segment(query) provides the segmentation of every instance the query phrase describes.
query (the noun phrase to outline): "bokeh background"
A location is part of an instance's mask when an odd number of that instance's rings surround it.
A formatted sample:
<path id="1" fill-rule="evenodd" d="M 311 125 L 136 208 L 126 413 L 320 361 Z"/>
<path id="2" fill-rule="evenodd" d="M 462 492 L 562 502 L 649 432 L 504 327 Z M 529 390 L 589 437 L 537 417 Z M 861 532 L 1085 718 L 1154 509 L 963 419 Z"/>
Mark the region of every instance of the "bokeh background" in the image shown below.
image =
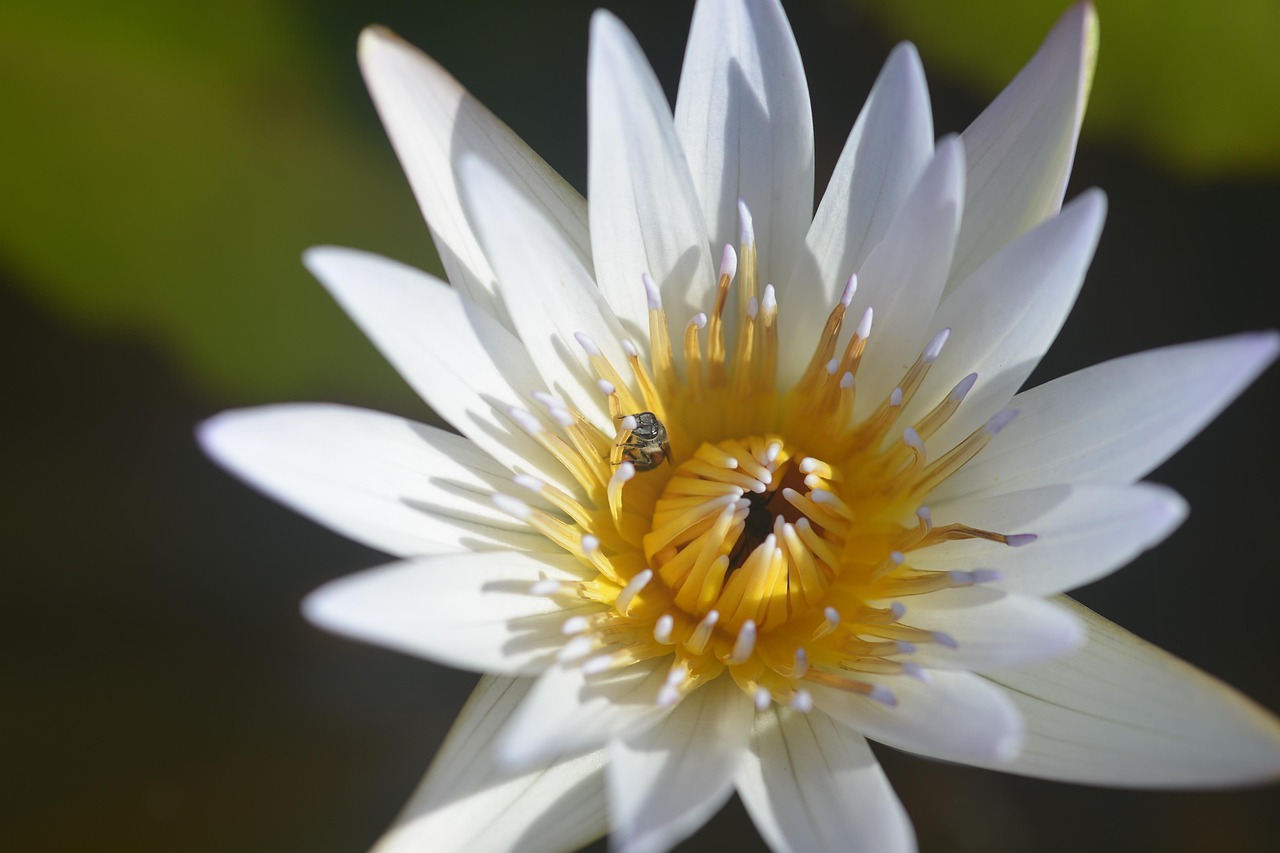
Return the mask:
<path id="1" fill-rule="evenodd" d="M 414 787 L 475 677 L 322 634 L 301 620 L 297 602 L 314 586 L 382 559 L 262 499 L 206 462 L 192 441 L 193 425 L 223 408 L 286 400 L 334 400 L 434 420 L 298 264 L 305 246 L 329 242 L 374 250 L 435 270 L 435 254 L 355 69 L 354 40 L 364 23 L 384 22 L 437 58 L 580 189 L 585 189 L 585 63 L 589 2 L 249 0 L 178 4 L 154 0 L 11 0 L 0 7 L 0 318 L 4 545 L 4 769 L 0 846 L 7 850 L 361 850 L 375 839 Z M 1276 250 L 1280 213 L 1280 3 L 1257 0 L 1215 5 L 1189 0 L 1100 0 L 1102 52 L 1070 193 L 1098 184 L 1110 193 L 1110 217 L 1078 307 L 1032 383 L 1141 348 L 1278 324 Z M 1179 456 L 1151 476 L 1190 497 L 1192 517 L 1164 546 L 1078 596 L 1110 617 L 1280 711 L 1279 581 L 1275 556 L 1277 379 L 1273 370 Z M 1280 850 L 1280 788 L 1208 793 L 1151 793 L 1068 786 L 934 763 L 879 748 L 927 851 Z M 881 63 L 896 40 L 914 39 L 924 56 L 939 134 L 962 129 L 1033 51 L 1065 4 L 1011 0 L 826 0 L 787 4 L 812 85 L 821 187 Z M 605 1 L 635 32 L 673 94 L 691 11 L 690 3 Z M 736 802 L 680 849 L 764 849 Z"/>

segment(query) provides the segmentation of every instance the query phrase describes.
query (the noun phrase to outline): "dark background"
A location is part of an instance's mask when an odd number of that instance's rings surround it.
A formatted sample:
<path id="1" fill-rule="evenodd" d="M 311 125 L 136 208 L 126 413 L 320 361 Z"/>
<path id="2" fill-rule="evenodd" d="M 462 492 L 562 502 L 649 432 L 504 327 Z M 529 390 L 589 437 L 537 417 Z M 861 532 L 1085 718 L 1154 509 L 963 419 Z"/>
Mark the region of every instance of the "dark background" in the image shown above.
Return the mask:
<path id="1" fill-rule="evenodd" d="M 10 850 L 357 850 L 369 847 L 407 798 L 473 683 L 474 676 L 325 635 L 302 621 L 297 603 L 314 586 L 383 559 L 294 515 L 236 483 L 202 457 L 191 438 L 194 424 L 224 408 L 265 401 L 263 393 L 203 382 L 146 330 L 73 323 L 43 298 L 38 273 L 0 255 L 0 346 L 6 366 L 0 434 L 4 451 L 5 606 L 3 848 Z M 1110 216 L 1080 302 L 1032 384 L 1110 357 L 1162 345 L 1277 324 L 1275 253 L 1277 181 L 1273 174 L 1214 179 L 1180 177 L 1123 140 L 1092 141 L 1087 123 L 1069 195 L 1096 184 L 1109 192 Z M 1192 516 L 1162 547 L 1078 595 L 1086 604 L 1280 711 L 1275 603 L 1280 592 L 1275 555 L 1276 375 L 1272 371 L 1152 479 L 1170 485 L 1191 500 Z M 354 66 L 354 36 L 366 22 L 384 22 L 438 59 L 579 188 L 585 187 L 585 70 L 588 3 L 486 3 L 311 3 L 306 18 L 333 68 L 331 96 L 387 166 L 392 160 Z M 1280 850 L 1280 788 L 1208 793 L 1132 792 L 1064 785 L 933 763 L 877 748 L 927 850 Z M 813 91 L 821 188 L 875 74 L 896 37 L 855 3 L 787 4 Z M 685 3 L 607 3 L 632 27 L 671 94 L 677 80 L 690 13 Z M 336 400 L 431 418 L 369 350 L 369 385 L 311 383 L 275 398 Z M 925 52 L 938 134 L 962 130 L 989 97 L 935 74 Z M 736 801 L 680 849 L 764 849 Z M 341 317 L 318 287 L 289 293 L 303 311 Z M 390 209 L 416 225 L 417 213 L 405 184 Z M 289 334 L 252 339 L 290 359 Z M 404 259 L 430 263 L 425 227 Z M 294 259 L 305 245 L 282 240 L 269 251 Z M 340 233 L 319 233 L 313 241 L 356 242 Z M 353 202 L 335 195 L 322 201 L 339 208 Z M 392 252 L 375 237 L 359 246 Z"/>

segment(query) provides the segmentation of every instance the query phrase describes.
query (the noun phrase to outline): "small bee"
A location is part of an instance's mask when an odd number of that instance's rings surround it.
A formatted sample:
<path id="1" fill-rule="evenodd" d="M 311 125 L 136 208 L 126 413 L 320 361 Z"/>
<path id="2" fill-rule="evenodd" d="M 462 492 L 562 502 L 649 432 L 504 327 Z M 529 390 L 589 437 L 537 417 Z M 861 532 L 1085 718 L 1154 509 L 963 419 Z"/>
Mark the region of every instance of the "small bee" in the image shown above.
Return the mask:
<path id="1" fill-rule="evenodd" d="M 621 431 L 611 457 L 611 464 L 616 465 L 629 461 L 637 471 L 648 471 L 658 466 L 665 460 L 670 462 L 670 447 L 666 426 L 651 412 L 645 411 L 629 416 L 635 419 L 636 425 L 634 429 Z"/>

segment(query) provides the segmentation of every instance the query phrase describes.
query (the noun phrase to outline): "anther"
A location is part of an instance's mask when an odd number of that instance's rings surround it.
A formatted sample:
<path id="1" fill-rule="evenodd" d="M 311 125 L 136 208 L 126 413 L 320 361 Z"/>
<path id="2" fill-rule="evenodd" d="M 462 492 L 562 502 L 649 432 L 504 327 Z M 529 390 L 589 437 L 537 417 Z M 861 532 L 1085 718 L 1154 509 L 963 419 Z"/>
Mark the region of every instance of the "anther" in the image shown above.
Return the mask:
<path id="1" fill-rule="evenodd" d="M 588 659 L 582 663 L 581 668 L 582 672 L 587 675 L 593 675 L 602 673 L 608 670 L 613 664 L 613 657 L 609 654 L 603 654 Z"/>
<path id="2" fill-rule="evenodd" d="M 581 634 L 589 628 L 589 622 L 584 616 L 574 616 L 566 620 L 561 627 L 562 635 L 571 636 Z"/>
<path id="3" fill-rule="evenodd" d="M 517 474 L 512 479 L 515 484 L 530 491 L 539 492 L 545 487 L 545 483 L 541 480 L 530 475 L 524 474 Z"/>
<path id="4" fill-rule="evenodd" d="M 958 644 L 951 635 L 940 631 L 931 631 L 931 635 L 933 642 L 946 648 L 953 649 L 958 649 Z"/>
<path id="5" fill-rule="evenodd" d="M 545 430 L 539 420 L 529 412 L 523 409 L 516 407 L 511 407 L 507 409 L 507 414 L 523 429 L 527 432 L 534 435 Z"/>
<path id="6" fill-rule="evenodd" d="M 851 274 L 842 291 L 839 301 L 842 306 L 847 309 L 851 303 L 856 292 L 858 284 L 858 278 L 856 272 Z"/>
<path id="7" fill-rule="evenodd" d="M 761 301 L 761 306 L 766 313 L 776 310 L 777 305 L 775 289 L 773 284 L 766 284 Z"/>
<path id="8" fill-rule="evenodd" d="M 654 639 L 659 643 L 665 645 L 671 644 L 674 625 L 674 618 L 669 614 L 664 614 L 656 620 L 653 630 Z"/>
<path id="9" fill-rule="evenodd" d="M 1038 539 L 1038 535 L 1033 533 L 1021 533 L 1006 535 L 1005 544 L 1012 547 L 1022 547 L 1030 544 Z"/>
<path id="10" fill-rule="evenodd" d="M 873 309 L 869 306 L 864 312 L 855 331 L 855 336 L 864 340 L 868 338 L 872 327 L 873 319 Z"/>
<path id="11" fill-rule="evenodd" d="M 922 456 L 925 451 L 924 443 L 915 429 L 911 427 L 907 427 L 904 431 L 903 436 L 903 441 L 906 446 Z"/>
<path id="12" fill-rule="evenodd" d="M 839 384 L 839 388 L 846 390 L 853 388 L 855 381 L 855 375 L 850 371 L 846 371 L 841 377 Z"/>
<path id="13" fill-rule="evenodd" d="M 896 408 L 901 406 L 903 401 L 903 391 L 901 387 L 895 387 L 891 392 L 889 398 L 889 406 Z"/>
<path id="14" fill-rule="evenodd" d="M 898 652 L 896 653 L 906 655 L 914 654 L 918 651 L 918 647 L 916 644 L 903 640 L 894 641 Z"/>
<path id="15" fill-rule="evenodd" d="M 740 197 L 738 200 L 738 209 L 740 224 L 740 243 L 744 246 L 750 246 L 755 243 L 755 236 L 752 216 L 744 199 Z"/>
<path id="16" fill-rule="evenodd" d="M 995 436 L 1017 417 L 1019 411 L 1015 410 L 1006 410 L 997 414 L 987 421 L 984 428 L 989 435 Z"/>
<path id="17" fill-rule="evenodd" d="M 622 339 L 619 343 L 625 354 L 628 358 L 635 358 L 639 356 L 639 351 L 630 339 Z"/>
<path id="18" fill-rule="evenodd" d="M 700 330 L 705 328 L 708 322 L 708 318 L 705 312 L 698 312 L 689 320 L 689 325 L 695 327 Z"/>
<path id="19" fill-rule="evenodd" d="M 772 703 L 772 697 L 769 690 L 762 686 L 756 688 L 754 695 L 754 704 L 757 711 L 762 712 L 767 710 Z"/>
<path id="20" fill-rule="evenodd" d="M 616 393 L 616 387 L 610 382 L 604 379 L 597 380 L 597 388 L 606 396 L 610 396 Z"/>
<path id="21" fill-rule="evenodd" d="M 796 648 L 794 655 L 794 660 L 792 677 L 798 679 L 802 678 L 807 674 L 809 667 L 809 663 L 806 651 L 802 648 Z"/>
<path id="22" fill-rule="evenodd" d="M 814 706 L 813 700 L 811 694 L 806 689 L 799 689 L 794 694 L 789 704 L 792 709 L 802 713 L 809 713 L 813 710 Z"/>
<path id="23" fill-rule="evenodd" d="M 562 663 L 566 663 L 578 660 L 591 653 L 595 647 L 595 641 L 589 636 L 580 634 L 567 642 L 556 654 L 556 659 Z"/>
<path id="24" fill-rule="evenodd" d="M 889 707 L 895 707 L 898 701 L 892 692 L 882 685 L 873 685 L 868 693 L 869 697 Z"/>
<path id="25" fill-rule="evenodd" d="M 747 313 L 750 318 L 754 320 L 758 314 L 759 308 L 759 303 L 755 296 L 749 298 L 747 308 Z"/>
<path id="26" fill-rule="evenodd" d="M 747 619 L 740 629 L 731 653 L 726 663 L 730 665 L 738 665 L 747 662 L 754 651 L 757 637 L 757 628 L 754 620 Z"/>
<path id="27" fill-rule="evenodd" d="M 698 656 L 704 652 L 712 636 L 713 631 L 720 617 L 719 611 L 711 610 L 706 615 L 698 624 L 685 645 L 689 652 Z"/>
<path id="28" fill-rule="evenodd" d="M 529 591 L 531 595 L 538 596 L 553 596 L 561 593 L 564 589 L 565 585 L 563 582 L 552 579 L 541 579 L 531 584 Z"/>
<path id="29" fill-rule="evenodd" d="M 921 665 L 911 662 L 904 662 L 901 664 L 903 674 L 926 684 L 932 683 L 932 676 Z"/>
<path id="30" fill-rule="evenodd" d="M 574 336 L 578 343 L 588 356 L 599 356 L 602 354 L 599 348 L 591 338 L 582 332 L 575 332 Z"/>
<path id="31" fill-rule="evenodd" d="M 976 382 L 978 377 L 978 373 L 971 373 L 959 382 L 953 389 L 950 394 L 951 399 L 956 402 L 960 402 L 965 398 Z"/>
<path id="32" fill-rule="evenodd" d="M 661 310 L 662 305 L 660 291 L 656 283 L 648 272 L 642 274 L 642 280 L 646 293 L 646 297 L 649 310 L 654 311 Z"/>
<path id="33" fill-rule="evenodd" d="M 737 254 L 732 245 L 726 244 L 723 249 L 720 263 L 719 272 L 720 276 L 728 276 L 731 280 L 736 275 L 738 263 L 738 259 Z"/>
<path id="34" fill-rule="evenodd" d="M 496 493 L 490 497 L 492 501 L 498 509 L 517 519 L 527 519 L 532 511 L 528 504 L 518 499 L 508 495 L 500 493 Z"/>
<path id="35" fill-rule="evenodd" d="M 947 341 L 951 331 L 949 327 L 940 331 L 928 344 L 925 348 L 922 354 L 922 360 L 926 363 L 931 363 L 936 361 Z"/>
<path id="36" fill-rule="evenodd" d="M 614 602 L 615 609 L 623 615 L 627 615 L 631 605 L 638 594 L 649 582 L 653 576 L 653 570 L 646 568 L 634 576 L 627 584 Z"/>

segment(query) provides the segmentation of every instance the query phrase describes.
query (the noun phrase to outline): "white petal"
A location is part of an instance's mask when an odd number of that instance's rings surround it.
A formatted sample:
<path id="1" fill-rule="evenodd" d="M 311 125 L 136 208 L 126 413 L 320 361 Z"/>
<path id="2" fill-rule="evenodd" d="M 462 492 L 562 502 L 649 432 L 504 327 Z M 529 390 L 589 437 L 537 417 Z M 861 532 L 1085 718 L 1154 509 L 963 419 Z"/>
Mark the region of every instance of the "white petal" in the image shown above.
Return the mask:
<path id="1" fill-rule="evenodd" d="M 859 270 L 874 247 L 879 243 L 933 155 L 934 136 L 929 97 L 922 66 L 914 46 L 904 43 L 893 49 L 861 111 L 841 153 L 805 239 L 805 251 L 791 276 L 781 283 L 780 339 L 786 342 L 815 340 L 850 274 Z M 785 388 L 797 379 L 812 354 L 803 347 L 787 345 L 780 352 L 779 381 Z"/>
<path id="2" fill-rule="evenodd" d="M 383 28 L 373 27 L 362 32 L 359 43 L 359 62 L 377 109 L 426 218 L 450 282 L 492 315 L 509 323 L 507 312 L 495 291 L 493 272 L 468 224 L 461 205 L 457 164 L 468 153 L 490 163 L 519 188 L 528 202 L 540 209 L 578 253 L 584 264 L 591 264 L 586 205 L 576 191 L 433 60 Z"/>
<path id="3" fill-rule="evenodd" d="M 1170 489 L 1146 482 L 1130 486 L 1082 485 L 1045 487 L 976 499 L 965 498 L 931 506 L 935 525 L 960 522 L 983 529 L 1009 533 L 1034 533 L 1037 539 L 1018 548 L 979 539 L 943 543 L 910 553 L 911 565 L 930 570 L 993 568 L 1003 573 L 1000 589 L 1032 595 L 1047 595 L 1072 589 L 1102 578 L 1166 538 L 1187 516 L 1186 502 Z"/>
<path id="4" fill-rule="evenodd" d="M 453 289 L 425 273 L 376 255 L 345 249 L 323 247 L 307 250 L 303 261 L 405 379 L 437 413 L 497 461 L 513 471 L 532 473 L 576 495 L 582 490 L 559 463 L 505 415 L 509 406 L 530 407 L 526 394 L 544 387 L 522 344 L 496 321 L 470 305 Z"/>
<path id="5" fill-rule="evenodd" d="M 957 413 L 929 441 L 939 454 L 957 443 L 1004 407 L 1022 386 L 1061 329 L 1081 287 L 1099 237 L 1105 215 L 1105 195 L 1093 189 L 1074 200 L 1056 216 L 1002 248 L 941 303 L 930 330 L 952 329 L 945 348 L 901 420 L 912 424 L 949 393 L 969 373 L 976 372 L 979 379 Z"/>
<path id="6" fill-rule="evenodd" d="M 571 755 L 599 748 L 612 738 L 634 734 L 658 722 L 670 710 L 659 705 L 658 696 L 667 676 L 671 660 L 658 658 L 644 661 L 600 675 L 584 676 L 579 666 L 553 665 L 545 671 L 512 717 L 498 742 L 498 757 L 503 764 L 515 768 L 533 767 L 562 755 Z"/>
<path id="7" fill-rule="evenodd" d="M 604 835 L 609 830 L 603 773 L 605 754 L 603 750 L 518 773 L 498 766 L 493 755 L 495 737 L 511 713 L 532 686 L 532 680 L 495 676 L 483 677 L 457 719 L 429 771 L 396 822 L 374 848 L 375 853 L 417 853 L 428 850 L 444 853 L 484 850 L 519 850 L 531 853 L 549 853 L 577 849 Z"/>
<path id="8" fill-rule="evenodd" d="M 1016 755 L 1022 739 L 1022 720 L 1007 693 L 979 676 L 970 673 L 934 669 L 927 684 L 905 675 L 879 679 L 898 700 L 894 707 L 847 691 L 814 685 L 810 689 L 816 706 L 838 720 L 872 739 L 900 749 L 929 757 L 966 763 L 986 762 L 999 763 Z"/>
<path id="9" fill-rule="evenodd" d="M 1091 4 L 1083 1 L 1070 8 L 1056 24 L 1037 53 L 1008 86 L 962 135 L 968 162 L 965 219 L 961 227 L 949 289 L 956 286 L 1008 241 L 1056 212 L 1061 205 L 1073 160 L 1097 52 L 1097 16 Z"/>
<path id="10" fill-rule="evenodd" d="M 857 415 L 862 416 L 880 404 L 919 355 L 945 282 L 961 214 L 964 189 L 962 144 L 954 136 L 940 141 L 932 160 L 889 228 L 883 240 L 873 249 L 859 272 L 858 289 L 850 316 L 858 317 L 868 305 L 874 312 L 874 325 L 858 376 Z"/>
<path id="11" fill-rule="evenodd" d="M 808 89 L 799 52 L 782 7 L 776 0 L 704 0 L 695 6 L 675 110 L 675 127 L 700 198 L 712 248 L 738 243 L 738 198 L 748 203 L 756 230 L 761 284 L 778 281 L 791 270 L 813 212 L 814 156 L 813 130 Z"/>
<path id="12" fill-rule="evenodd" d="M 620 853 L 662 853 L 693 833 L 728 800 L 733 790 L 733 780 L 747 747 L 754 710 L 749 696 L 726 674 L 688 694 L 660 723 L 634 737 L 609 744 L 607 774 L 613 827 L 612 846 Z"/>
<path id="13" fill-rule="evenodd" d="M 1013 763 L 999 765 L 1001 770 L 1056 780 L 1125 787 L 1204 788 L 1266 783 L 1280 778 L 1280 721 L 1228 686 L 1067 599 L 1061 598 L 1087 625 L 1090 640 L 1082 650 L 1059 660 L 991 677 L 1007 687 L 1026 719 L 1027 737 L 1023 752 Z"/>
<path id="14" fill-rule="evenodd" d="M 739 770 L 735 785 L 758 830 L 772 849 L 784 853 L 795 851 L 878 851 L 889 853 L 915 851 L 915 839 L 911 822 L 864 738 L 820 711 L 805 714 L 777 706 L 755 716 L 751 747 Z"/>
<path id="15" fill-rule="evenodd" d="M 550 221 L 513 186 L 501 172 L 482 160 L 466 159 L 459 169 L 466 181 L 464 200 L 469 216 L 499 278 L 499 290 L 511 313 L 512 321 L 533 362 L 550 389 L 612 435 L 615 426 L 608 415 L 604 396 L 599 392 L 585 353 L 575 337 L 579 332 L 588 336 L 617 368 L 625 365 L 625 355 L 618 342 L 625 335 L 588 270 Z"/>
<path id="16" fill-rule="evenodd" d="M 463 669 L 510 674 L 535 674 L 545 669 L 565 641 L 561 628 L 569 617 L 600 609 L 577 601 L 532 594 L 531 587 L 542 578 L 576 583 L 587 578 L 578 560 L 567 554 L 525 554 L 508 552 L 440 556 L 392 564 L 342 577 L 312 592 L 304 601 L 304 613 L 311 621 L 333 632 Z"/>
<path id="17" fill-rule="evenodd" d="M 937 502 L 964 495 L 998 494 L 1057 483 L 1087 482 L 1126 484 L 1136 481 L 1177 451 L 1273 361 L 1280 348 L 1280 334 L 1261 331 L 1146 351 L 1095 365 L 1017 395 L 1010 406 L 1021 414 L 972 462 L 932 493 Z"/>
<path id="18" fill-rule="evenodd" d="M 919 645 L 918 652 L 905 659 L 924 666 L 984 672 L 1023 666 L 1055 658 L 1079 648 L 1084 643 L 1084 628 L 1070 612 L 1040 598 L 1012 593 L 993 588 L 972 587 L 954 589 L 913 597 L 907 604 L 908 612 L 903 621 L 915 626 L 945 633 L 955 641 L 956 649 L 935 643 Z"/>
<path id="19" fill-rule="evenodd" d="M 590 229 L 597 281 L 627 333 L 645 353 L 648 348 L 648 310 L 641 274 L 648 272 L 659 285 L 667 315 L 678 330 L 696 311 L 703 310 L 716 282 L 702 209 L 688 166 L 675 133 L 671 111 L 658 82 L 634 38 L 613 15 L 601 9 L 592 16 L 588 76 L 588 173 Z"/>
<path id="20" fill-rule="evenodd" d="M 343 535 L 387 553 L 403 556 L 497 549 L 547 550 L 547 540 L 495 509 L 489 496 L 510 484 L 510 473 L 467 439 L 395 416 L 337 405 L 299 404 L 226 412 L 203 423 L 198 435 L 205 450 L 227 468 L 284 504 Z"/>

